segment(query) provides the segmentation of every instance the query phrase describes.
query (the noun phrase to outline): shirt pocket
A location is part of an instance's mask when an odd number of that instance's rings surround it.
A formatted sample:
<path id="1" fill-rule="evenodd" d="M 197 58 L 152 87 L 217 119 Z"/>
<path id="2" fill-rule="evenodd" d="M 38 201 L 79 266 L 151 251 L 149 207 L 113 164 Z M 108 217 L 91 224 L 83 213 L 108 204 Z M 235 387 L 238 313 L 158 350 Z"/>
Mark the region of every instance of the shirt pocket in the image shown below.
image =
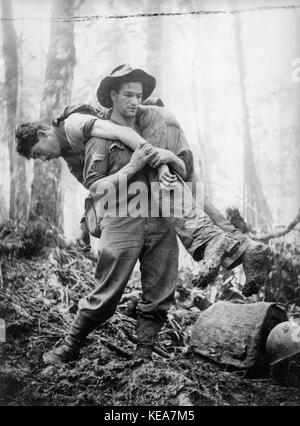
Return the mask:
<path id="1" fill-rule="evenodd" d="M 96 172 L 100 171 L 103 167 L 103 163 L 105 159 L 105 155 L 104 154 L 100 154 L 94 153 L 92 157 L 92 159 L 90 168 L 90 172 Z"/>
<path id="2" fill-rule="evenodd" d="M 112 173 L 114 173 L 119 170 L 127 164 L 129 163 L 132 153 L 132 151 L 125 146 L 125 145 L 120 142 L 117 141 L 113 143 L 109 149 L 109 169 L 110 169 Z"/>

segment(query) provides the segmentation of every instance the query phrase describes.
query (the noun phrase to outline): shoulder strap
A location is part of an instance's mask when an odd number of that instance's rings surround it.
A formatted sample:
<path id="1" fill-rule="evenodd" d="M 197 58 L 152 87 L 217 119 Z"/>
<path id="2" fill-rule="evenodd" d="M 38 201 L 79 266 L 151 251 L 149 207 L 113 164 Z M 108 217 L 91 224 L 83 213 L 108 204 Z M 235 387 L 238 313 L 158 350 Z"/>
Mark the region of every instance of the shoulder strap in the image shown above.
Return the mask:
<path id="1" fill-rule="evenodd" d="M 79 113 L 90 114 L 100 118 L 104 116 L 106 113 L 106 109 L 105 109 L 99 105 L 100 106 L 96 105 L 86 104 L 75 104 L 77 105 L 73 105 L 67 106 L 61 115 L 52 121 L 52 125 L 56 127 L 57 127 L 67 118 L 72 114 L 75 113 Z"/>

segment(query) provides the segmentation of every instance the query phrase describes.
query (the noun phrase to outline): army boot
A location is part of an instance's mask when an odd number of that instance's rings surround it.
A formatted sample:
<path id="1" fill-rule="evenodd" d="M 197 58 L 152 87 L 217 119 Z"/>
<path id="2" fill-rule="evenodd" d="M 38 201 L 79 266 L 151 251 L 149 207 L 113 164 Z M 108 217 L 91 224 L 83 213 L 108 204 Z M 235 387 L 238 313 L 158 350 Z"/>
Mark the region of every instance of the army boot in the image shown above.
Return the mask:
<path id="1" fill-rule="evenodd" d="M 75 319 L 73 323 L 70 331 L 68 335 L 64 340 L 58 347 L 54 348 L 48 352 L 43 355 L 43 360 L 45 364 L 58 364 L 70 362 L 79 358 L 80 348 L 83 346 L 85 339 L 90 332 L 95 328 L 96 324 L 95 322 L 85 318 L 82 315 L 78 314 Z"/>
<path id="2" fill-rule="evenodd" d="M 270 259 L 271 249 L 263 243 L 252 240 L 249 236 L 238 231 L 236 231 L 233 236 L 240 242 L 240 246 L 236 252 L 229 256 L 225 257 L 221 265 L 229 271 L 242 263 L 246 279 L 245 285 L 242 291 L 243 295 L 246 297 L 256 294 L 265 282 L 270 268 Z"/>
<path id="3" fill-rule="evenodd" d="M 264 284 L 267 278 L 270 268 L 270 259 L 271 251 L 270 247 L 260 242 L 254 241 L 249 239 L 250 242 L 247 248 L 241 257 L 242 263 L 246 278 L 246 281 L 242 292 L 245 297 L 248 297 L 259 292 L 260 289 Z"/>
<path id="4" fill-rule="evenodd" d="M 224 258 L 231 255 L 237 251 L 240 244 L 234 237 L 229 234 L 223 234 L 217 236 L 207 242 L 204 252 L 203 261 L 204 263 L 202 268 L 196 277 L 192 281 L 193 285 L 200 288 L 206 288 L 208 284 L 214 281 L 217 276 L 222 262 Z"/>
<path id="5" fill-rule="evenodd" d="M 148 319 L 138 316 L 137 323 L 137 346 L 135 356 L 136 359 L 141 359 L 145 362 L 150 362 L 152 359 L 152 354 L 158 335 L 163 323 L 162 321 L 157 321 L 151 318 Z"/>

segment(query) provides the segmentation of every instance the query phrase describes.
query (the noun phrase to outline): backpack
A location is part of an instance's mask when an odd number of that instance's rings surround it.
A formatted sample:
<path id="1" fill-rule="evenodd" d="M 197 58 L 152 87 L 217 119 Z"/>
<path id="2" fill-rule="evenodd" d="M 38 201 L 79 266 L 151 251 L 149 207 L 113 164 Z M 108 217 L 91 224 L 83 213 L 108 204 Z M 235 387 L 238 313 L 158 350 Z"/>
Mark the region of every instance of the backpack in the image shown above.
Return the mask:
<path id="1" fill-rule="evenodd" d="M 100 118 L 107 118 L 108 110 L 100 105 L 101 104 L 77 104 L 73 105 L 67 106 L 61 115 L 52 121 L 52 125 L 56 127 L 59 127 L 62 122 L 72 114 L 75 113 L 80 113 L 93 115 Z"/>

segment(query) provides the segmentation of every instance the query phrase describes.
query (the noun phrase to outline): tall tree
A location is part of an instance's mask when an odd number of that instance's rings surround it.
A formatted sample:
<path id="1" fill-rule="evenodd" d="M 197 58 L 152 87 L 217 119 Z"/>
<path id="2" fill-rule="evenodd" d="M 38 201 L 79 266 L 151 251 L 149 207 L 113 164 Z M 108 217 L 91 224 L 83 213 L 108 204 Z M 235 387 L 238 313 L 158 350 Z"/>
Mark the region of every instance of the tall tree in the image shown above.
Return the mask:
<path id="1" fill-rule="evenodd" d="M 253 152 L 253 147 L 250 126 L 250 113 L 247 99 L 245 62 L 243 42 L 242 40 L 241 19 L 239 14 L 235 14 L 233 20 L 234 18 L 235 35 L 239 76 L 239 82 L 241 95 L 244 133 L 244 179 L 243 202 L 243 212 L 244 216 L 249 223 L 254 226 L 266 227 L 272 223 L 272 214 L 263 192 L 261 183 L 258 175 Z"/>
<path id="2" fill-rule="evenodd" d="M 146 49 L 147 53 L 147 67 L 150 73 L 152 73 L 155 77 L 157 82 L 155 91 L 158 97 L 162 96 L 162 75 L 163 77 L 162 68 L 163 64 L 162 57 L 163 41 L 162 16 L 155 16 L 146 18 L 146 23 L 147 27 L 146 31 L 147 43 Z M 155 13 L 159 13 L 161 10 L 161 2 L 156 0 L 155 2 L 151 1 L 148 1 L 148 7 L 155 5 Z"/>
<path id="3" fill-rule="evenodd" d="M 113 41 L 112 39 L 113 47 L 112 45 L 113 51 L 113 67 L 120 65 L 123 60 L 124 52 L 124 34 L 122 34 L 122 29 L 121 20 L 119 19 L 114 19 L 112 20 L 113 32 Z M 119 13 L 119 9 L 120 3 L 118 0 L 112 0 L 111 5 L 112 9 L 112 13 L 113 15 L 117 15 Z"/>
<path id="4" fill-rule="evenodd" d="M 2 21 L 3 39 L 3 55 L 5 66 L 5 81 L 4 90 L 5 92 L 7 137 L 9 150 L 10 172 L 11 183 L 10 188 L 10 196 L 9 217 L 14 220 L 25 220 L 27 216 L 28 195 L 26 188 L 26 173 L 25 158 L 16 155 L 15 149 L 14 132 L 19 111 L 19 104 L 18 100 L 19 90 L 19 61 L 17 36 L 12 19 L 13 17 L 12 4 L 11 0 L 1 0 L 2 16 L 10 19 Z"/>
<path id="5" fill-rule="evenodd" d="M 210 142 L 210 127 L 211 125 L 209 115 L 209 111 L 207 105 L 209 101 L 208 97 L 200 100 L 197 98 L 199 97 L 198 82 L 199 82 L 202 98 L 207 93 L 207 89 L 205 86 L 203 76 L 203 68 L 199 70 L 199 64 L 198 62 L 200 46 L 199 20 L 194 19 L 194 32 L 195 40 L 194 57 L 192 61 L 192 95 L 196 117 L 196 124 L 197 135 L 199 154 L 198 159 L 199 173 L 201 181 L 204 185 L 204 197 L 210 200 L 212 197 L 209 174 L 209 170 L 207 162 L 206 147 Z M 202 110 L 202 127 L 200 124 L 200 117 L 199 102 L 205 103 L 205 107 Z M 193 0 L 193 10 L 197 10 L 197 1 Z M 200 70 L 200 78 L 198 76 Z"/>
<path id="6" fill-rule="evenodd" d="M 41 120 L 50 123 L 53 117 L 60 113 L 70 102 L 73 74 L 75 63 L 74 26 L 74 22 L 58 22 L 52 21 L 50 32 L 50 42 L 47 59 L 44 89 L 41 110 Z M 32 185 L 32 191 L 30 215 L 30 219 L 37 217 L 58 228 L 62 228 L 62 212 L 60 186 L 61 160 L 53 160 L 49 163 L 35 162 L 34 171 L 34 177 Z M 75 8 L 75 0 L 52 0 L 52 6 L 51 15 L 52 19 L 57 18 L 74 16 Z"/>

